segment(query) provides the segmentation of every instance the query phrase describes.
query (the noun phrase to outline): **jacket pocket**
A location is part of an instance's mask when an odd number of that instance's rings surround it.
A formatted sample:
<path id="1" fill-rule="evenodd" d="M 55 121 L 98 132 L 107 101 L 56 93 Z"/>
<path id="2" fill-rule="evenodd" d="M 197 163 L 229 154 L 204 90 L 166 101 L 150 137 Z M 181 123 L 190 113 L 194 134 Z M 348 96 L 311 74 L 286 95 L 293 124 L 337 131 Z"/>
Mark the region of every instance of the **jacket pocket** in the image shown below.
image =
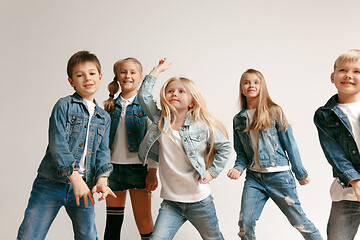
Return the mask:
<path id="1" fill-rule="evenodd" d="M 98 127 L 97 130 L 97 140 L 99 144 L 100 144 L 102 140 L 105 133 L 105 128 L 103 127 Z"/>
<path id="2" fill-rule="evenodd" d="M 74 115 L 70 114 L 68 120 L 68 131 L 71 133 L 79 132 L 80 130 L 81 124 L 83 119 L 84 118 L 77 115 Z"/>

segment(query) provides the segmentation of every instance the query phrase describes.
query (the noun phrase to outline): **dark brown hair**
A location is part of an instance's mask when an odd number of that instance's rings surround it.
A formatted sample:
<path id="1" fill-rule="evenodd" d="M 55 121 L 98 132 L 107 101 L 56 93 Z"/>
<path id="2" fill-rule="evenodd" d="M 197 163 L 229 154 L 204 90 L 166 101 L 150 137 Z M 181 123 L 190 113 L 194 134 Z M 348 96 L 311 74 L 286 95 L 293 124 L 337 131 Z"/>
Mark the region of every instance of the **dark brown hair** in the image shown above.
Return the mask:
<path id="1" fill-rule="evenodd" d="M 99 61 L 95 54 L 91 53 L 88 51 L 79 51 L 72 55 L 71 57 L 68 61 L 67 68 L 67 73 L 68 77 L 72 79 L 72 76 L 74 67 L 80 63 L 89 62 L 93 63 L 96 67 L 99 73 L 101 73 L 101 66 Z"/>

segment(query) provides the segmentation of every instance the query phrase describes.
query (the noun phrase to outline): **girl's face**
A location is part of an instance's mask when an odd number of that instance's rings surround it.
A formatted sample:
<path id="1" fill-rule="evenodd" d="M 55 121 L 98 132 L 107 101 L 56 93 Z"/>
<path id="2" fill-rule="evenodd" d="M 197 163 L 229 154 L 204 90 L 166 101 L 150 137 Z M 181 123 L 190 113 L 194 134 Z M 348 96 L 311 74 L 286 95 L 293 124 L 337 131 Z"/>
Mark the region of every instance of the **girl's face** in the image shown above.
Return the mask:
<path id="1" fill-rule="evenodd" d="M 255 74 L 251 73 L 247 73 L 243 75 L 241 89 L 241 93 L 246 97 L 247 101 L 256 99 L 259 97 L 260 91 L 260 80 Z"/>
<path id="2" fill-rule="evenodd" d="M 182 113 L 187 112 L 189 108 L 193 106 L 193 100 L 190 94 L 182 82 L 178 80 L 174 80 L 169 83 L 166 87 L 165 92 L 165 99 L 179 112 L 177 113 Z"/>
<path id="3" fill-rule="evenodd" d="M 138 88 L 142 80 L 142 74 L 140 68 L 134 61 L 128 60 L 121 64 L 117 74 L 118 81 L 121 87 L 122 93 L 130 94 L 132 93 L 137 94 Z"/>

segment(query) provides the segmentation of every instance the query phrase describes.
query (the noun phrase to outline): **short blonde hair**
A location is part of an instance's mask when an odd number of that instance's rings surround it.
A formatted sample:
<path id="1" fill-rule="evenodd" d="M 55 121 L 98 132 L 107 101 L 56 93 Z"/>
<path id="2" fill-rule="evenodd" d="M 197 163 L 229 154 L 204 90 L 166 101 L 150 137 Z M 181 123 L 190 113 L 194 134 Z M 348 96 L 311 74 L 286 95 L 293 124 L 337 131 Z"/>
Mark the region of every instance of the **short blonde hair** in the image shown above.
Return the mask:
<path id="1" fill-rule="evenodd" d="M 349 50 L 340 55 L 335 61 L 334 66 L 334 72 L 336 71 L 337 67 L 346 62 L 355 62 L 359 60 L 360 60 L 360 50 L 356 49 L 353 49 Z"/>

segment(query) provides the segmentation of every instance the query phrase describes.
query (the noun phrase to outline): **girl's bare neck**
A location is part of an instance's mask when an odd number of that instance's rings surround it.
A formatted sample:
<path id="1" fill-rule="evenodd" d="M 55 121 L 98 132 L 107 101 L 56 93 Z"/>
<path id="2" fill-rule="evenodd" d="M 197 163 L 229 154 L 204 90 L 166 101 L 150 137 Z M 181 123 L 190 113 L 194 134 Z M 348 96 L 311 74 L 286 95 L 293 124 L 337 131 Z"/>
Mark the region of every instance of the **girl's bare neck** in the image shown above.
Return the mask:
<path id="1" fill-rule="evenodd" d="M 139 91 L 130 91 L 128 92 L 121 92 L 121 96 L 125 99 L 128 99 L 138 94 L 136 93 Z"/>
<path id="2" fill-rule="evenodd" d="M 182 113 L 184 114 L 179 114 L 175 115 L 175 119 L 171 122 L 171 128 L 174 130 L 179 130 L 184 124 L 187 114 L 188 113 Z"/>

